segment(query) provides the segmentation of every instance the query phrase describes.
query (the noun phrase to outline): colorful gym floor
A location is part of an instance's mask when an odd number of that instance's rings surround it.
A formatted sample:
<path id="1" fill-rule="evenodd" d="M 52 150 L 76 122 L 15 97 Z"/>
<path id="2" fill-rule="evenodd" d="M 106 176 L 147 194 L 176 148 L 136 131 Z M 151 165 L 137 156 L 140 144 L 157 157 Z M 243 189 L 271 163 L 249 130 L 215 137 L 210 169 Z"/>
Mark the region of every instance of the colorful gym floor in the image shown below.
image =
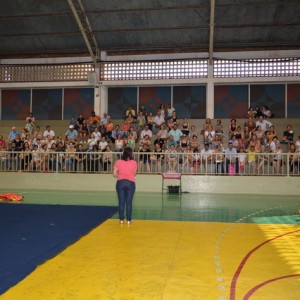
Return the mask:
<path id="1" fill-rule="evenodd" d="M 116 216 L 99 226 L 55 257 L 40 266 L 22 281 L 2 295 L 0 299 L 44 300 L 103 299 L 139 299 L 181 299 L 227 300 L 250 299 L 277 300 L 300 299 L 300 216 L 294 213 L 300 209 L 300 197 L 290 196 L 227 195 L 141 193 L 137 192 L 134 201 L 134 223 L 130 225 L 120 225 Z M 17 191 L 25 195 L 25 203 L 107 205 L 118 205 L 115 193 L 105 192 L 101 193 L 60 191 L 25 191 Z"/>

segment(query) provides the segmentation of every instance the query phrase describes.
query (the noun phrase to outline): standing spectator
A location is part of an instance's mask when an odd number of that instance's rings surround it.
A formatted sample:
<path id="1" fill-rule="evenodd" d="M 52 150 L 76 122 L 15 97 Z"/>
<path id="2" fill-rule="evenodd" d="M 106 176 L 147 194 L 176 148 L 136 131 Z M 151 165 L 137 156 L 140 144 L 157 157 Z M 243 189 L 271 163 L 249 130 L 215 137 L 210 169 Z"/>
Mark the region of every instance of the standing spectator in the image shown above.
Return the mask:
<path id="1" fill-rule="evenodd" d="M 130 147 L 126 147 L 123 152 L 122 158 L 115 163 L 114 168 L 113 174 L 117 179 L 116 189 L 118 194 L 119 204 L 119 213 L 120 223 L 123 224 L 124 222 L 124 211 L 126 205 L 126 216 L 128 225 L 132 223 L 132 202 L 134 194 L 136 187 L 135 182 L 135 178 L 137 170 L 137 164 L 133 157 L 133 152 Z"/>
<path id="2" fill-rule="evenodd" d="M 30 120 L 33 124 L 35 124 L 35 120 L 36 121 L 34 116 L 33 115 L 31 111 L 26 118 L 25 121 L 27 124 Z"/>

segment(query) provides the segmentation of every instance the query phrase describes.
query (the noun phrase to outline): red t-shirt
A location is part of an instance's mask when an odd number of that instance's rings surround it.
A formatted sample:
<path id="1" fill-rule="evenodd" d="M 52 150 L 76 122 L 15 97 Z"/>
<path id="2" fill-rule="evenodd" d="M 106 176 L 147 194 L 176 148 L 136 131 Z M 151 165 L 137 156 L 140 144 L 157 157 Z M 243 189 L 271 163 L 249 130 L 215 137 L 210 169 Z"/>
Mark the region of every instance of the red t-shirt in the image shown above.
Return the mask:
<path id="1" fill-rule="evenodd" d="M 117 180 L 129 180 L 135 182 L 135 177 L 137 170 L 137 164 L 135 160 L 130 160 L 126 161 L 121 159 L 117 161 L 114 166 L 114 169 L 117 170 Z"/>

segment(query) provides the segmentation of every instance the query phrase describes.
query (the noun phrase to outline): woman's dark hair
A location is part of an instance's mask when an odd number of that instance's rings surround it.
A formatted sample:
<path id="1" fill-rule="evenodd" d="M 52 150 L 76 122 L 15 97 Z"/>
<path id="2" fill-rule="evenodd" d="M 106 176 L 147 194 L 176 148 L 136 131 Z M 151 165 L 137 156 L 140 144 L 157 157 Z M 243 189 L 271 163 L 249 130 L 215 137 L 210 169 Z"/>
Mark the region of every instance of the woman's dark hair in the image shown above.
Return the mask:
<path id="1" fill-rule="evenodd" d="M 128 147 L 125 147 L 123 151 L 122 158 L 122 160 L 129 161 L 127 160 L 132 160 L 133 158 L 133 153 L 132 148 Z"/>

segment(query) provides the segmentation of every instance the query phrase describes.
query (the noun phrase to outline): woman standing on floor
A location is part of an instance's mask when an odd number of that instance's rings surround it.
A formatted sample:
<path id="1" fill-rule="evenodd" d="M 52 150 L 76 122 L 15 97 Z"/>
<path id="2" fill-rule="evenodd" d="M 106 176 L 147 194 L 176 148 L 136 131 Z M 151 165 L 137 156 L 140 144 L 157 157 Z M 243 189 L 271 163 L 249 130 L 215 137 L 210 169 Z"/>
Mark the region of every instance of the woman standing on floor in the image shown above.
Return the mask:
<path id="1" fill-rule="evenodd" d="M 132 201 L 136 186 L 135 183 L 135 178 L 137 170 L 137 164 L 133 157 L 133 150 L 129 147 L 125 147 L 124 152 L 123 150 L 122 158 L 117 161 L 114 166 L 114 170 L 113 174 L 117 179 L 116 188 L 118 196 L 119 202 L 119 213 L 120 223 L 123 224 L 124 222 L 124 216 L 125 204 L 126 206 L 126 213 L 127 223 L 130 224 L 132 223 L 131 213 L 132 215 Z"/>

